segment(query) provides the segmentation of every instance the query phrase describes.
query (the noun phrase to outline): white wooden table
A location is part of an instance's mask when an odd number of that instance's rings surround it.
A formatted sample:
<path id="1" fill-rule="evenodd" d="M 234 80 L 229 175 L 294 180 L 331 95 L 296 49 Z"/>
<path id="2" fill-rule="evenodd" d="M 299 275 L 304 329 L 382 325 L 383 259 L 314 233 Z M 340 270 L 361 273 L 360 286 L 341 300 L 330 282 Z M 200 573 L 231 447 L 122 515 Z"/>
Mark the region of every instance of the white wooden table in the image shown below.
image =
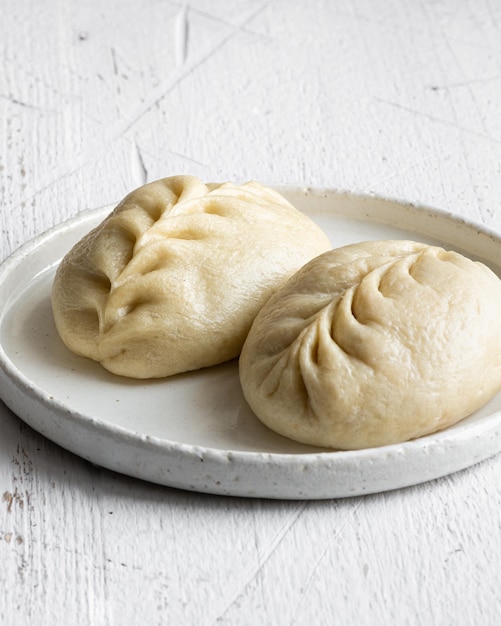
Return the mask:
<path id="1" fill-rule="evenodd" d="M 186 172 L 207 180 L 255 180 L 371 191 L 441 208 L 501 230 L 501 4 L 495 0 L 342 0 L 134 1 L 3 0 L 0 4 L 0 261 L 33 236 L 85 209 L 113 202 L 145 181 Z M 501 624 L 499 571 L 501 560 L 501 455 L 446 478 L 403 490 L 346 500 L 295 502 L 215 497 L 160 487 L 94 467 L 40 436 L 0 403 L 0 625 L 104 624 L 218 624 L 453 625 Z"/>

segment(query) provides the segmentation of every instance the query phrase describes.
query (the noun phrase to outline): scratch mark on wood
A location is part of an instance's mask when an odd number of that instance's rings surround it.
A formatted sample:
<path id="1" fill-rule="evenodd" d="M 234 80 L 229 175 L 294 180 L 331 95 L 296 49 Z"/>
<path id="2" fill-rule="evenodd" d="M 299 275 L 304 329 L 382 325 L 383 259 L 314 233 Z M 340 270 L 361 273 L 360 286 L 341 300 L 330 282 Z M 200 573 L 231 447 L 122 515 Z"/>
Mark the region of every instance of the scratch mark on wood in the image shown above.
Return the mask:
<path id="1" fill-rule="evenodd" d="M 190 7 L 190 12 L 195 13 L 200 16 L 208 20 L 210 20 L 226 27 L 232 27 L 232 23 L 230 21 L 219 15 L 215 15 L 211 13 L 204 11 L 199 8 L 195 7 Z M 240 26 L 239 31 L 258 38 L 265 41 L 270 41 L 273 39 L 270 35 L 261 33 L 248 27 L 246 24 Z"/>
<path id="2" fill-rule="evenodd" d="M 207 168 L 209 167 L 209 165 L 184 154 L 169 150 L 168 153 L 172 155 L 187 161 L 190 163 Z"/>
<path id="3" fill-rule="evenodd" d="M 344 521 L 336 530 L 327 543 L 327 544 L 316 561 L 306 582 L 301 589 L 301 594 L 294 608 L 294 613 L 298 614 L 298 608 L 302 603 L 307 591 L 311 585 L 321 564 L 330 550 L 333 543 L 340 537 L 348 523 L 351 522 L 354 515 L 361 505 L 363 501 L 359 501 Z M 294 618 L 292 624 L 297 623 Z"/>
<path id="4" fill-rule="evenodd" d="M 118 76 L 118 67 L 116 53 L 115 49 L 112 47 L 110 51 L 111 53 L 112 60 L 113 72 L 116 75 L 114 76 Z"/>
<path id="5" fill-rule="evenodd" d="M 183 66 L 186 61 L 188 53 L 189 27 L 188 12 L 188 7 L 186 3 L 183 3 L 175 19 L 174 26 L 175 31 L 174 33 L 176 60 L 178 66 Z"/>
<path id="6" fill-rule="evenodd" d="M 113 73 L 115 77 L 115 82 L 116 102 L 115 102 L 117 117 L 121 116 L 120 115 L 120 109 L 119 98 L 121 94 L 119 71 L 116 50 L 112 46 L 110 50 L 112 59 Z"/>
<path id="7" fill-rule="evenodd" d="M 142 154 L 137 141 L 134 141 L 132 145 L 131 158 L 131 169 L 132 177 L 138 187 L 144 185 L 147 181 L 147 171 Z"/>
<path id="8" fill-rule="evenodd" d="M 486 135 L 487 133 L 485 118 L 482 113 L 482 109 L 478 104 L 475 93 L 471 86 L 475 82 L 465 78 L 464 85 L 468 91 L 472 102 L 477 112 L 479 120 L 481 121 L 482 129 Z M 442 32 L 445 44 L 451 56 L 454 60 L 456 65 L 463 76 L 465 75 L 463 69 L 462 64 L 459 59 L 455 49 L 452 45 L 444 30 L 442 28 Z M 457 119 L 456 109 L 453 102 L 451 102 L 455 117 Z"/>
<path id="9" fill-rule="evenodd" d="M 285 522 L 263 552 L 258 555 L 257 561 L 254 565 L 244 576 L 241 582 L 237 582 L 236 588 L 231 591 L 222 608 L 216 612 L 216 617 L 211 618 L 207 623 L 212 625 L 222 620 L 224 616 L 238 600 L 242 594 L 256 578 L 260 573 L 262 569 L 272 556 L 303 512 L 309 503 L 305 501 L 298 504 L 293 513 Z"/>
<path id="10" fill-rule="evenodd" d="M 20 107 L 30 109 L 36 111 L 44 111 L 41 108 L 24 101 L 18 99 L 12 96 L 9 96 L 4 94 L 0 94 L 1 99 L 9 101 L 10 103 Z"/>
<path id="11" fill-rule="evenodd" d="M 465 133 L 487 140 L 492 143 L 497 144 L 501 144 L 501 139 L 496 138 L 460 125 L 455 122 L 453 122 L 440 118 L 411 107 L 406 106 L 399 103 L 376 97 L 375 96 L 374 101 L 384 104 L 415 115 L 421 116 L 433 122 L 448 126 Z"/>
<path id="12" fill-rule="evenodd" d="M 500 80 L 501 76 L 499 74 L 493 76 L 476 79 L 470 79 L 463 81 L 453 82 L 441 84 L 430 85 L 429 88 L 433 90 L 433 91 L 444 90 L 455 88 L 469 87 L 469 86 L 477 84 L 486 84 Z"/>

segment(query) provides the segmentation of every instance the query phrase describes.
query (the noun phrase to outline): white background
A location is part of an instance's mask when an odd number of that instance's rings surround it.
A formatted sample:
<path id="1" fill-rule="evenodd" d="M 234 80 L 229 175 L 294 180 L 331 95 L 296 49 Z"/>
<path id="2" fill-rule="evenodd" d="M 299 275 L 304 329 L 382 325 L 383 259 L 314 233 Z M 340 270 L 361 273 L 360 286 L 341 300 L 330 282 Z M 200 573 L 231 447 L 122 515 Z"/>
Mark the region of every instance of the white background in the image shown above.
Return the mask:
<path id="1" fill-rule="evenodd" d="M 210 181 L 260 181 L 370 191 L 440 208 L 501 230 L 501 4 L 495 0 L 406 0 L 261 1 L 67 0 L 1 0 L 0 11 L 0 261 L 33 236 L 83 210 L 115 201 L 144 182 L 183 172 Z M 501 456 L 428 484 L 384 494 L 336 501 L 293 502 L 214 497 L 154 486 L 94 467 L 36 434 L 0 403 L 0 624 L 29 624 L 218 624 L 449 625 L 498 625 L 501 612 L 499 565 L 501 558 Z"/>

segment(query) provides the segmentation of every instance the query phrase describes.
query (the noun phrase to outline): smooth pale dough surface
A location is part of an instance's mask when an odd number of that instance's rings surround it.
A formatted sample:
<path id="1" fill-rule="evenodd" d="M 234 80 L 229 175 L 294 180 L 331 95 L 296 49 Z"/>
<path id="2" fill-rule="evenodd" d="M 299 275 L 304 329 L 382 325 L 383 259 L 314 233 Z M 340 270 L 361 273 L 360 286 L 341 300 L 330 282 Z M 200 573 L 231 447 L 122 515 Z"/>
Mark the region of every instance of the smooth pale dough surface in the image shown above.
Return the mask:
<path id="1" fill-rule="evenodd" d="M 243 392 L 254 413 L 274 431 L 300 442 L 339 449 L 357 449 L 401 442 L 429 434 L 455 423 L 484 405 L 501 387 L 501 281 L 490 269 L 457 253 L 411 241 L 380 241 L 355 244 L 327 252 L 305 265 L 265 305 L 255 320 L 241 354 L 239 365 Z"/>
<path id="2" fill-rule="evenodd" d="M 192 176 L 175 176 L 150 183 L 130 193 L 102 223 L 79 242 L 65 257 L 58 268 L 53 285 L 52 304 L 57 329 L 65 344 L 75 353 L 98 361 L 112 373 L 135 378 L 163 377 L 220 363 L 238 356 L 255 315 L 280 284 L 310 259 L 330 248 L 328 238 L 314 222 L 291 206 L 280 194 L 255 182 L 243 184 L 206 184 Z"/>

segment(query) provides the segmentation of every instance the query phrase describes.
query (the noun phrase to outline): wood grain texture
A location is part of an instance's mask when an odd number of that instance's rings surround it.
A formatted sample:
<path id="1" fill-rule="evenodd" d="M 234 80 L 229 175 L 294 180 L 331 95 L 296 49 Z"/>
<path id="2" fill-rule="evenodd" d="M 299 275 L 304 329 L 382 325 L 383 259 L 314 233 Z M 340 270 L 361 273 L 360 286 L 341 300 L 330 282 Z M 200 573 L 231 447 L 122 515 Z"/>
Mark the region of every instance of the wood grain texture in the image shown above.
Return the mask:
<path id="1" fill-rule="evenodd" d="M 113 202 L 144 181 L 186 172 L 208 180 L 248 180 L 326 186 L 375 192 L 441 208 L 501 230 L 501 4 L 492 0 L 417 0 L 413 2 L 350 0 L 301 2 L 236 0 L 136 1 L 2 0 L 0 28 L 0 260 L 36 234 L 85 209 Z M 162 488 L 95 468 L 36 434 L 0 403 L 0 625 L 77 624 L 214 624 L 459 625 L 498 625 L 501 614 L 501 596 L 498 583 L 501 554 L 501 458 L 497 457 L 456 475 L 405 490 L 339 501 L 289 502 L 220 498 Z"/>

